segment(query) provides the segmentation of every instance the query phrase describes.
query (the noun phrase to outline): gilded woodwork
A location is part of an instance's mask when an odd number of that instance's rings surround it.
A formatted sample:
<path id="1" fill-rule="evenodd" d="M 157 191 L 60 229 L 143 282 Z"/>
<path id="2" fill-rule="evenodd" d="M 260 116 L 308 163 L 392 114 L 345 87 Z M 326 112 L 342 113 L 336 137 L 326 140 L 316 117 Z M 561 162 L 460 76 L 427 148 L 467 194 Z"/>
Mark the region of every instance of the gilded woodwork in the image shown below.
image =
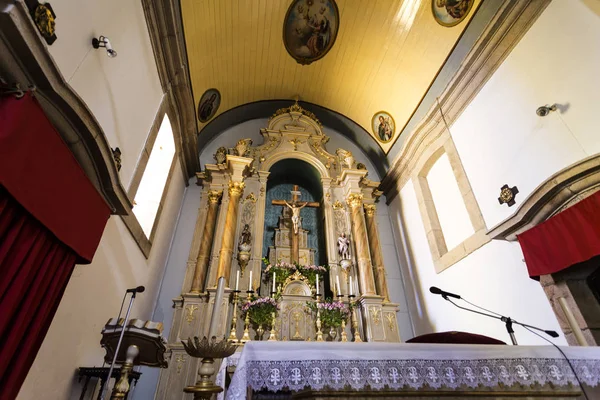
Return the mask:
<path id="1" fill-rule="evenodd" d="M 196 262 L 196 266 L 192 280 L 190 292 L 195 293 L 200 293 L 204 288 L 212 244 L 214 236 L 216 221 L 219 205 L 219 200 L 221 197 L 223 192 L 218 190 L 208 190 L 207 197 L 208 209 L 200 245 L 199 251 Z"/>
<path id="2" fill-rule="evenodd" d="M 195 312 L 200 308 L 196 305 L 191 304 L 193 305 L 188 305 L 185 309 L 186 313 L 186 317 L 185 317 L 188 324 L 189 325 L 193 324 L 191 323 L 196 319 Z"/>
<path id="3" fill-rule="evenodd" d="M 360 193 L 352 193 L 348 195 L 347 200 L 347 204 L 353 208 L 360 207 L 362 204 L 363 199 L 363 195 Z"/>
<path id="4" fill-rule="evenodd" d="M 389 294 L 388 290 L 383 257 L 380 244 L 378 228 L 375 215 L 376 215 L 376 204 L 364 204 L 365 214 L 367 233 L 375 281 L 376 290 L 378 295 L 383 296 L 385 301 L 389 301 Z"/>
<path id="5" fill-rule="evenodd" d="M 238 182 L 230 181 L 228 185 L 228 192 L 230 196 L 241 196 L 245 187 L 245 183 L 243 182 Z"/>

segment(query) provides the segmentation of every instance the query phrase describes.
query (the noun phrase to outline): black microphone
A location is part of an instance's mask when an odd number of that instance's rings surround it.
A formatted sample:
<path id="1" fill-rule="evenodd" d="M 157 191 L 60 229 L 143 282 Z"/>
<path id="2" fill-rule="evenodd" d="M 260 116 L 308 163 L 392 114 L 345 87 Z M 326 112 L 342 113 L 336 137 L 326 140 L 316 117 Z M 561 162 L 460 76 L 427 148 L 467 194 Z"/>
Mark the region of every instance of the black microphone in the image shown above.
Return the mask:
<path id="1" fill-rule="evenodd" d="M 461 299 L 462 298 L 458 295 L 444 291 L 434 286 L 433 286 L 429 289 L 431 293 L 436 294 L 442 295 L 444 298 L 445 296 L 452 297 L 457 299 Z"/>
<path id="2" fill-rule="evenodd" d="M 560 335 L 557 332 L 549 330 L 545 330 L 544 332 L 550 336 L 554 338 L 556 338 Z"/>
<path id="3" fill-rule="evenodd" d="M 127 289 L 126 292 L 127 293 L 141 293 L 145 291 L 145 287 L 143 286 L 137 286 L 139 287 Z"/>

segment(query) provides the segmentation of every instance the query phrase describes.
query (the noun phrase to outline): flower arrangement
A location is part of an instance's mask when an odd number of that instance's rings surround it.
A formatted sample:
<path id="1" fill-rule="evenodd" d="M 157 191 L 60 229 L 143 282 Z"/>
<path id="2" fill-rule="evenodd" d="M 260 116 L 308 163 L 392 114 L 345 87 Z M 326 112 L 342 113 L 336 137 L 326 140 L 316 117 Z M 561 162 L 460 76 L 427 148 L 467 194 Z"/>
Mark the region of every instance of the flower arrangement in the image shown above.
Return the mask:
<path id="1" fill-rule="evenodd" d="M 327 300 L 327 301 L 318 303 L 312 302 L 307 302 L 307 307 L 315 313 L 318 311 L 320 312 L 320 318 L 324 326 L 330 328 L 336 328 L 342 326 L 342 321 L 346 321 L 350 316 L 351 310 L 349 306 L 340 301 L 335 301 Z"/>
<path id="2" fill-rule="evenodd" d="M 273 271 L 275 272 L 277 285 L 283 285 L 286 279 L 297 271 L 308 279 L 309 283 L 314 287 L 316 284 L 316 275 L 320 275 L 321 279 L 328 270 L 328 266 L 306 265 L 302 265 L 283 262 L 278 262 L 272 265 L 267 258 L 263 258 L 263 262 L 266 266 L 264 272 L 265 280 L 267 281 L 272 278 Z"/>
<path id="3" fill-rule="evenodd" d="M 249 313 L 250 321 L 257 325 L 262 326 L 262 325 L 269 326 L 272 322 L 272 313 L 280 309 L 276 300 L 270 297 L 263 297 L 261 298 L 252 298 L 250 301 L 243 304 L 241 310 L 243 314 Z"/>

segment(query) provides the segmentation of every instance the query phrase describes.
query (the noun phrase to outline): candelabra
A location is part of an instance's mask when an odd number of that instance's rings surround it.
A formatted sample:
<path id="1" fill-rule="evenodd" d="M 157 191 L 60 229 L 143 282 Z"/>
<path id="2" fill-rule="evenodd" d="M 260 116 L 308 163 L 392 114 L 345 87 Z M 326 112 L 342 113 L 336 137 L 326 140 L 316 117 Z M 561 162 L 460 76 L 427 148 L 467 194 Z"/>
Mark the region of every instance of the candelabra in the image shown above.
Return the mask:
<path id="1" fill-rule="evenodd" d="M 250 314 L 248 310 L 246 313 L 244 327 L 244 332 L 242 337 L 240 341 L 243 344 L 251 340 L 249 334 L 250 318 Z M 251 297 L 254 292 L 253 290 L 249 290 L 245 293 L 247 293 L 247 302 L 251 302 Z"/>
<path id="2" fill-rule="evenodd" d="M 232 318 L 230 335 L 229 336 L 228 341 L 232 343 L 239 344 L 239 341 L 237 337 L 237 309 L 239 298 L 239 293 L 242 291 L 238 290 L 234 290 L 233 293 L 233 311 Z"/>
<path id="3" fill-rule="evenodd" d="M 316 336 L 316 341 L 319 342 L 325 341 L 323 339 L 323 334 L 321 330 L 321 326 L 320 311 L 318 304 L 320 303 L 321 295 L 319 294 L 315 294 L 317 306 L 316 308 L 317 310 L 317 316 L 316 325 L 317 329 Z"/>
<path id="4" fill-rule="evenodd" d="M 266 341 L 278 341 L 277 335 L 276 324 L 276 312 L 272 312 L 271 318 L 271 328 L 268 340 Z M 278 293 L 273 291 L 271 293 L 271 298 L 275 299 L 275 294 Z"/>
<path id="5" fill-rule="evenodd" d="M 356 313 L 356 301 L 352 300 L 357 296 L 353 295 L 349 295 L 349 304 L 350 304 L 352 308 L 351 317 L 351 324 L 353 332 L 354 342 L 362 342 L 358 328 L 358 319 Z"/>
<path id="6" fill-rule="evenodd" d="M 347 342 L 347 335 L 345 329 L 346 326 L 345 319 L 342 319 L 341 328 L 341 337 L 340 341 L 343 342 Z M 342 302 L 343 300 L 343 295 L 341 294 L 337 294 L 338 302 Z"/>

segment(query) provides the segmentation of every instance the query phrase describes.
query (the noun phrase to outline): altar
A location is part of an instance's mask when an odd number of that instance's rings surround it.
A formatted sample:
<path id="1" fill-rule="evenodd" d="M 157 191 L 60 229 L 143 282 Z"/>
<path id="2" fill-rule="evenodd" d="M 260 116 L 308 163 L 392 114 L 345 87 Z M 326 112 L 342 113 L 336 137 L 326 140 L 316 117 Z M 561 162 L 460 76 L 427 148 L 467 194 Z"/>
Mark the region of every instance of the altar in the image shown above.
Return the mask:
<path id="1" fill-rule="evenodd" d="M 583 398 L 581 389 L 569 364 L 556 348 L 549 346 L 464 345 L 449 344 L 338 343 L 250 342 L 242 351 L 224 361 L 218 380 L 224 381 L 225 368 L 235 366 L 235 372 L 226 393 L 226 399 L 264 398 L 259 393 L 269 391 L 271 398 L 303 398 L 307 399 L 334 398 L 434 398 L 441 397 L 454 399 L 473 397 L 490 399 L 511 398 L 542 398 L 563 399 Z M 600 398 L 600 347 L 562 347 L 590 399 Z"/>

